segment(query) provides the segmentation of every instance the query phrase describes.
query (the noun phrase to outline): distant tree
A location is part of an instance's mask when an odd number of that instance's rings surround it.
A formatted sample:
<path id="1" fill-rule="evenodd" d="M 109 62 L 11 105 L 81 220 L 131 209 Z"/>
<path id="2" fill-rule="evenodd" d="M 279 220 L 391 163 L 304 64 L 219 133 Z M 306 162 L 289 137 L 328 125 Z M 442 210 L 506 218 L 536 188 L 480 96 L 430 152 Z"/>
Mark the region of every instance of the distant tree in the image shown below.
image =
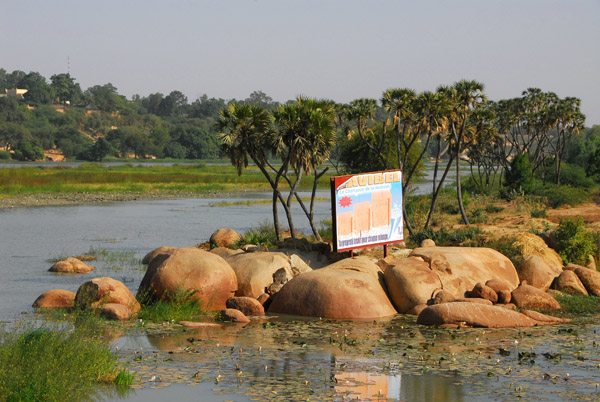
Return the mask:
<path id="1" fill-rule="evenodd" d="M 213 98 L 208 99 L 208 95 L 204 94 L 191 104 L 189 108 L 189 117 L 198 118 L 203 118 L 212 117 L 216 119 L 218 116 L 219 109 L 225 107 L 226 103 L 224 99 L 218 98 L 219 99 Z"/>
<path id="2" fill-rule="evenodd" d="M 153 93 L 145 97 L 141 98 L 141 104 L 147 113 L 158 115 L 158 109 L 160 104 L 164 97 L 163 93 Z"/>
<path id="3" fill-rule="evenodd" d="M 17 87 L 29 90 L 23 97 L 29 102 L 40 104 L 50 104 L 54 98 L 54 93 L 53 89 L 42 75 L 37 72 L 31 72 L 26 75 L 18 82 Z"/>
<path id="4" fill-rule="evenodd" d="M 26 119 L 25 110 L 21 107 L 16 99 L 9 97 L 0 97 L 0 122 L 14 122 L 21 123 Z"/>
<path id="5" fill-rule="evenodd" d="M 164 150 L 164 155 L 167 157 L 177 159 L 185 159 L 187 156 L 187 149 L 182 145 L 177 142 L 172 142 L 168 143 Z"/>
<path id="6" fill-rule="evenodd" d="M 124 155 L 129 152 L 133 152 L 136 159 L 141 157 L 142 158 L 151 152 L 152 148 L 152 144 L 149 138 L 140 128 L 136 127 L 128 127 L 126 131 L 125 135 L 121 143 L 121 151 Z"/>
<path id="7" fill-rule="evenodd" d="M 161 100 L 158 106 L 157 115 L 165 117 L 170 117 L 184 114 L 185 112 L 184 107 L 187 106 L 187 98 L 182 92 L 178 91 L 173 91 Z"/>
<path id="8" fill-rule="evenodd" d="M 124 109 L 125 107 L 125 98 L 117 93 L 117 88 L 110 83 L 103 85 L 96 85 L 87 89 L 85 92 L 85 97 L 88 102 L 93 104 L 102 111 L 107 112 L 112 112 Z"/>
<path id="9" fill-rule="evenodd" d="M 23 140 L 19 141 L 14 150 L 14 155 L 15 159 L 26 161 L 30 161 L 39 160 L 44 158 L 44 154 L 43 150 L 37 141 L 29 141 Z"/>
<path id="10" fill-rule="evenodd" d="M 16 147 L 19 142 L 28 141 L 31 137 L 29 130 L 24 126 L 20 124 L 12 122 L 0 122 L 0 145 L 6 150 L 10 150 Z"/>
<path id="11" fill-rule="evenodd" d="M 270 110 L 274 109 L 278 105 L 276 101 L 275 103 L 272 98 L 262 91 L 258 90 L 251 93 L 248 98 L 243 101 L 248 104 L 261 107 L 265 109 Z"/>
<path id="12" fill-rule="evenodd" d="M 51 76 L 51 86 L 57 99 L 59 103 L 64 104 L 68 103 L 73 104 L 77 102 L 83 96 L 82 91 L 78 83 L 76 83 L 69 73 L 62 73 Z"/>
<path id="13" fill-rule="evenodd" d="M 87 136 L 83 134 L 79 131 L 78 126 L 64 126 L 56 131 L 55 138 L 55 144 L 62 152 L 65 157 L 69 159 L 77 157 L 88 150 L 93 145 L 93 141 Z"/>
<path id="14" fill-rule="evenodd" d="M 99 137 L 92 146 L 87 153 L 88 158 L 87 159 L 93 161 L 101 162 L 103 158 L 107 156 L 111 151 L 111 147 L 107 140 L 103 137 Z"/>
<path id="15" fill-rule="evenodd" d="M 8 89 L 17 88 L 19 83 L 23 77 L 25 77 L 26 73 L 20 70 L 15 70 L 11 73 L 6 72 L 4 69 L 0 69 L 0 89 L 1 93 L 4 93 L 4 89 Z"/>

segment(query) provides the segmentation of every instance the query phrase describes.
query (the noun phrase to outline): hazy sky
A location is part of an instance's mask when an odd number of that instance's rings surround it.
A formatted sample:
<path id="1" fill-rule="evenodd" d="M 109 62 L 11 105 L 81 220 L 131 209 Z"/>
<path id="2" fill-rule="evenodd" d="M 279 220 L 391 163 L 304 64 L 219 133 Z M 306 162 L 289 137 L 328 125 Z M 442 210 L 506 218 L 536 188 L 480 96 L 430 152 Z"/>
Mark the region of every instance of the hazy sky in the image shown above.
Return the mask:
<path id="1" fill-rule="evenodd" d="M 582 111 L 587 115 L 586 126 L 600 123 L 600 0 L 441 0 L 437 1 L 347 0 L 188 0 L 157 1 L 153 0 L 0 0 L 0 67 L 8 70 L 37 71 L 49 79 L 51 75 L 67 71 L 67 59 L 70 58 L 70 72 L 83 89 L 98 84 L 112 83 L 125 96 L 180 90 L 192 101 L 205 93 L 210 97 L 244 99 L 254 90 L 261 90 L 280 102 L 301 94 L 343 102 L 362 97 L 378 98 L 385 89 L 399 86 L 428 91 L 464 78 L 484 82 L 489 97 L 495 100 L 519 96 L 528 86 L 556 92 L 560 97 L 575 96 L 582 100 Z"/>

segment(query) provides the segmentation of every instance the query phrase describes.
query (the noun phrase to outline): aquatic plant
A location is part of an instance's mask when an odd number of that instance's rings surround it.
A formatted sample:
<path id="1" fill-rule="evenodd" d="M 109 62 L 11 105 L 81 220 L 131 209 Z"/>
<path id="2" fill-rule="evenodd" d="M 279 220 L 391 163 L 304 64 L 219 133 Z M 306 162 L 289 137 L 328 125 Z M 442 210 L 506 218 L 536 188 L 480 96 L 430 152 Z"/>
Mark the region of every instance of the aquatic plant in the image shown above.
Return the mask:
<path id="1" fill-rule="evenodd" d="M 0 401 L 63 401 L 67 397 L 72 400 L 93 400 L 98 392 L 97 383 L 114 383 L 117 379 L 120 385 L 131 385 L 135 377 L 122 368 L 118 358 L 107 345 L 93 338 L 83 336 L 77 331 L 69 331 L 65 329 L 44 327 L 11 333 L 4 331 L 0 334 Z"/>

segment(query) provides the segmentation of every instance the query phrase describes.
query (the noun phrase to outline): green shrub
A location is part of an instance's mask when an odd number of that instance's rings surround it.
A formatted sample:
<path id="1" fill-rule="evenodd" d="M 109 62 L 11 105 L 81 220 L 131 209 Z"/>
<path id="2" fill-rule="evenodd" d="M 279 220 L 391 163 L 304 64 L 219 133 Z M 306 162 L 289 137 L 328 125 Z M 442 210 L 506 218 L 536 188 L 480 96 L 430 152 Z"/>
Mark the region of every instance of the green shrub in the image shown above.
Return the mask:
<path id="1" fill-rule="evenodd" d="M 527 154 L 519 154 L 515 155 L 511 161 L 509 167 L 505 172 L 505 177 L 504 182 L 507 187 L 514 190 L 521 190 L 526 193 L 530 192 L 534 182 L 533 179 L 533 167 Z"/>
<path id="2" fill-rule="evenodd" d="M 594 296 L 572 295 L 556 295 L 555 298 L 559 303 L 564 314 L 573 316 L 590 315 L 596 315 L 600 313 L 600 299 Z"/>
<path id="3" fill-rule="evenodd" d="M 96 383 L 113 383 L 122 371 L 118 358 L 107 345 L 95 339 L 81 336 L 78 332 L 59 329 L 37 328 L 18 333 L 1 332 L 0 355 L 0 401 L 43 401 L 90 400 L 99 393 Z M 130 385 L 133 381 L 133 374 L 121 374 L 119 381 L 122 385 Z"/>
<path id="4" fill-rule="evenodd" d="M 276 248 L 277 239 L 273 225 L 272 225 L 267 222 L 263 222 L 258 228 L 249 230 L 243 234 L 241 239 L 237 242 L 237 248 L 246 244 L 251 244 L 255 245 L 259 247 L 270 249 L 271 248 Z"/>
<path id="5" fill-rule="evenodd" d="M 480 223 L 487 223 L 489 219 L 484 210 L 480 208 L 476 208 L 476 209 L 471 210 L 468 216 L 469 222 L 473 224 Z"/>
<path id="6" fill-rule="evenodd" d="M 575 206 L 585 202 L 589 201 L 589 194 L 584 189 L 560 185 L 562 186 L 554 186 L 541 190 L 538 195 L 544 196 L 546 200 L 546 204 L 552 208 L 556 208 L 565 205 Z"/>
<path id="7" fill-rule="evenodd" d="M 532 218 L 546 218 L 547 216 L 546 209 L 544 208 L 542 209 L 532 209 L 530 212 Z"/>
<path id="8" fill-rule="evenodd" d="M 333 237 L 333 234 L 332 219 L 325 219 L 320 222 L 320 224 L 319 233 L 324 242 L 331 241 L 332 241 Z"/>
<path id="9" fill-rule="evenodd" d="M 521 252 L 519 248 L 515 244 L 516 238 L 512 236 L 505 235 L 498 238 L 491 239 L 485 242 L 484 246 L 491 248 L 499 252 L 511 260 L 515 266 L 518 266 L 520 262 Z"/>
<path id="10" fill-rule="evenodd" d="M 490 213 L 498 213 L 502 212 L 505 208 L 504 207 L 498 206 L 492 204 L 488 204 L 485 208 L 485 212 Z"/>
<path id="11" fill-rule="evenodd" d="M 595 255 L 597 251 L 596 236 L 592 233 L 586 230 L 584 220 L 579 216 L 575 219 L 569 219 L 567 218 L 561 219 L 558 227 L 554 234 L 557 244 L 557 251 L 562 258 L 564 263 L 568 263 L 585 264 L 589 255 Z"/>
<path id="12" fill-rule="evenodd" d="M 11 159 L 11 155 L 9 151 L 0 151 L 0 160 L 9 160 Z"/>
<path id="13" fill-rule="evenodd" d="M 171 295 L 167 294 L 164 300 L 159 300 L 152 303 L 143 297 L 137 297 L 142 305 L 142 309 L 138 313 L 138 318 L 144 321 L 148 321 L 160 323 L 172 321 L 176 322 L 181 321 L 188 321 L 200 318 L 206 315 L 205 308 L 200 301 L 194 298 L 195 291 L 188 291 L 180 288 L 175 294 Z"/>
<path id="14" fill-rule="evenodd" d="M 580 166 L 564 163 L 561 165 L 560 180 L 561 185 L 567 185 L 573 187 L 590 188 L 596 184 L 593 179 L 587 176 L 584 168 Z M 545 179 L 550 182 L 556 183 L 556 175 L 554 166 L 549 166 L 545 168 Z"/>
<path id="15" fill-rule="evenodd" d="M 416 232 L 411 236 L 409 236 L 409 241 L 413 247 L 415 246 L 419 246 L 424 239 L 431 239 L 435 241 L 436 245 L 441 246 L 454 246 L 467 245 L 464 243 L 468 243 L 472 244 L 480 242 L 480 236 L 484 233 L 480 228 L 473 226 L 451 231 L 444 228 L 442 228 L 437 231 L 430 227 L 425 229 L 422 229 Z"/>

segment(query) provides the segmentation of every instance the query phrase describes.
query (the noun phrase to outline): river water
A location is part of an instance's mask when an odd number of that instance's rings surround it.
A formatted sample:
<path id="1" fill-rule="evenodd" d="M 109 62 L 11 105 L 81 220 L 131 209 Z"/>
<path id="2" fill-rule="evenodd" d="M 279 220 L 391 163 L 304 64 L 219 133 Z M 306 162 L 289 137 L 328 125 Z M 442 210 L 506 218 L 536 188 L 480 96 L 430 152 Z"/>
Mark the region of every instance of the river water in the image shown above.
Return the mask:
<path id="1" fill-rule="evenodd" d="M 114 338 L 113 347 L 136 374 L 136 387 L 123 394 L 108 391 L 103 400 L 139 402 L 172 400 L 190 401 L 311 400 L 434 401 L 524 401 L 599 400 L 596 384 L 600 382 L 600 360 L 596 349 L 599 344 L 597 319 L 589 325 L 566 326 L 519 330 L 440 330 L 418 327 L 411 317 L 399 316 L 391 320 L 360 322 L 331 322 L 312 320 L 265 322 L 244 327 L 232 325 L 221 328 L 182 332 L 171 328 L 172 332 L 148 334 L 142 328 L 132 334 Z M 48 272 L 52 259 L 102 250 L 110 254 L 127 253 L 136 260 L 158 246 L 187 247 L 206 241 L 216 228 L 231 228 L 241 233 L 271 219 L 271 204 L 215 206 L 214 203 L 269 199 L 269 193 L 248 193 L 233 197 L 154 200 L 0 210 L 1 233 L 0 252 L 0 320 L 6 322 L 34 317 L 31 304 L 44 291 L 55 288 L 75 291 L 85 280 L 98 276 L 110 276 L 123 282 L 135 293 L 144 272 L 141 268 L 121 268 L 119 261 L 101 263 L 97 270 L 85 275 L 59 275 Z M 330 218 L 330 203 L 324 200 L 316 205 L 316 222 Z M 306 234 L 310 228 L 298 207 L 294 205 L 295 224 Z M 329 192 L 321 192 L 318 196 L 327 197 Z"/>
<path id="2" fill-rule="evenodd" d="M 0 244 L 0 266 L 3 276 L 0 286 L 2 297 L 0 304 L 0 320 L 4 321 L 13 319 L 22 312 L 31 310 L 31 303 L 43 292 L 52 288 L 57 288 L 75 291 L 82 282 L 82 276 L 63 275 L 47 272 L 54 258 L 85 254 L 91 249 L 113 252 L 134 252 L 136 257 L 141 258 L 148 252 L 160 246 L 189 247 L 206 241 L 217 228 L 231 228 L 242 233 L 265 222 L 272 222 L 271 204 L 232 205 L 220 207 L 211 205 L 221 202 L 232 202 L 269 199 L 270 193 L 248 193 L 241 196 L 222 198 L 205 198 L 152 200 L 67 206 L 12 209 L 0 210 L 2 237 Z M 124 282 L 135 292 L 143 273 L 129 270 L 125 272 L 102 272 L 94 271 L 84 277 L 94 277 L 101 273 L 112 276 Z M 296 227 L 302 232 L 310 233 L 310 228 L 298 205 L 293 204 Z M 330 218 L 330 202 L 317 202 L 315 222 Z M 281 211 L 282 224 L 286 222 Z M 321 198 L 329 193 L 320 193 Z"/>

